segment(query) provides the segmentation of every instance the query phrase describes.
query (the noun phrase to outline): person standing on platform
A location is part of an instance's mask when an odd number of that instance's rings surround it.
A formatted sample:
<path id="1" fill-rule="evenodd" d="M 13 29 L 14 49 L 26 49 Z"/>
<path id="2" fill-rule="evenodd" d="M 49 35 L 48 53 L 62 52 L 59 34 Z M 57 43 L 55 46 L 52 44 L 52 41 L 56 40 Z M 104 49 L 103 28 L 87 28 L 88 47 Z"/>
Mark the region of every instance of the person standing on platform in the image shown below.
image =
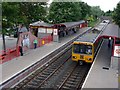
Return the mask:
<path id="1" fill-rule="evenodd" d="M 108 44 L 109 49 L 111 45 L 111 37 L 109 37 Z"/>
<path id="2" fill-rule="evenodd" d="M 37 44 L 38 42 L 35 38 L 33 42 L 34 46 L 34 50 L 35 49 L 37 48 Z"/>
<path id="3" fill-rule="evenodd" d="M 22 46 L 19 46 L 19 50 L 22 57 L 23 55 L 23 53 Z"/>

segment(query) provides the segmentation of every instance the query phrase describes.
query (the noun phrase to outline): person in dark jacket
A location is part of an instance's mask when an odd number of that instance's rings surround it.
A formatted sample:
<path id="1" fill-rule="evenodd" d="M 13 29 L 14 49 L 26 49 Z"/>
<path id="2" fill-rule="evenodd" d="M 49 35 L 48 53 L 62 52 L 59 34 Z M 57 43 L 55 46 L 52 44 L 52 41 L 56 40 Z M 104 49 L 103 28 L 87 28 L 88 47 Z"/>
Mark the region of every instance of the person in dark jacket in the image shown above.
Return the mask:
<path id="1" fill-rule="evenodd" d="M 109 37 L 108 44 L 109 49 L 111 45 L 111 37 Z"/>
<path id="2" fill-rule="evenodd" d="M 19 50 L 22 57 L 23 55 L 23 53 L 22 46 L 19 46 Z"/>

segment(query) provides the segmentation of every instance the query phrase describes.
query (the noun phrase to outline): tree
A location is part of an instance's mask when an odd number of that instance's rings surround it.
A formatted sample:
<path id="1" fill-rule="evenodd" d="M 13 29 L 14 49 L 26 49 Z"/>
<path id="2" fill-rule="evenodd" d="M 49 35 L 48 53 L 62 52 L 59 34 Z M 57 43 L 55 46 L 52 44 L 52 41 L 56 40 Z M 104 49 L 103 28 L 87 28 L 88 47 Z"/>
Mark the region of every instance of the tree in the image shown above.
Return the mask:
<path id="1" fill-rule="evenodd" d="M 110 11 L 106 11 L 104 16 L 112 16 L 113 12 L 114 11 L 108 10 Z"/>
<path id="2" fill-rule="evenodd" d="M 39 2 L 41 3 L 37 2 L 3 2 L 2 4 L 2 8 L 3 22 L 2 22 L 3 24 L 3 28 L 6 28 L 11 27 L 15 24 L 22 23 L 26 24 L 28 26 L 31 22 L 39 20 L 44 20 L 46 15 L 46 3 L 44 2 Z"/>
<path id="3" fill-rule="evenodd" d="M 96 18 L 101 17 L 99 16 L 103 15 L 103 11 L 101 10 L 99 6 L 94 6 L 92 7 L 91 8 L 91 15 L 92 15 Z"/>
<path id="4" fill-rule="evenodd" d="M 49 22 L 56 23 L 61 23 L 66 22 L 77 21 L 81 19 L 81 7 L 79 7 L 79 3 L 77 2 L 52 2 L 52 4 L 50 6 L 48 17 Z"/>
<path id="5" fill-rule="evenodd" d="M 30 3 L 26 2 L 23 2 L 19 3 L 20 12 L 19 13 L 19 18 L 20 20 L 19 21 L 26 24 L 27 26 L 32 22 L 40 20 L 42 21 L 45 20 L 46 12 L 46 5 L 48 5 L 44 2 L 28 2 Z"/>
<path id="6" fill-rule="evenodd" d="M 18 8 L 16 3 L 9 3 L 5 2 L 7 3 L 3 2 L 2 5 L 2 32 L 3 44 L 3 48 L 5 52 L 6 50 L 5 41 L 5 37 L 4 37 L 6 33 L 7 35 L 7 28 L 11 28 L 13 25 L 14 19 L 15 21 L 15 16 L 16 16 L 18 11 L 17 10 Z"/>
<path id="7" fill-rule="evenodd" d="M 81 18 L 84 19 L 88 17 L 89 15 L 90 17 L 91 8 L 88 4 L 83 2 L 79 2 L 79 4 L 81 8 Z"/>
<path id="8" fill-rule="evenodd" d="M 5 34 L 9 34 L 13 32 L 14 32 L 13 27 L 20 23 L 22 23 L 26 25 L 28 27 L 29 24 L 34 21 L 41 20 L 45 20 L 46 12 L 46 2 L 3 2 L 2 5 L 2 31 L 3 37 L 4 51 L 5 49 L 5 40 L 4 36 Z M 11 28 L 9 31 L 8 28 Z"/>
<path id="9" fill-rule="evenodd" d="M 114 10 L 113 14 L 113 18 L 116 23 L 116 25 L 117 23 L 120 28 L 120 1 L 117 5 L 117 6 Z"/>

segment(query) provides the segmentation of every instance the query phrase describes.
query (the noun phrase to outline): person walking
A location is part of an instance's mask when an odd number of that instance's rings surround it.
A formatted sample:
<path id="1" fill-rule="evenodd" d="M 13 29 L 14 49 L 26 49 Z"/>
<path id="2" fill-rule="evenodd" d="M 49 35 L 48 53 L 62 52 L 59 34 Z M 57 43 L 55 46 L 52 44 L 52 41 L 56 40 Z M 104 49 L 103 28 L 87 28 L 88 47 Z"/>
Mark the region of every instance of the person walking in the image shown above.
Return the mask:
<path id="1" fill-rule="evenodd" d="M 35 49 L 37 48 L 37 44 L 38 42 L 35 38 L 33 42 L 34 46 L 34 50 Z"/>

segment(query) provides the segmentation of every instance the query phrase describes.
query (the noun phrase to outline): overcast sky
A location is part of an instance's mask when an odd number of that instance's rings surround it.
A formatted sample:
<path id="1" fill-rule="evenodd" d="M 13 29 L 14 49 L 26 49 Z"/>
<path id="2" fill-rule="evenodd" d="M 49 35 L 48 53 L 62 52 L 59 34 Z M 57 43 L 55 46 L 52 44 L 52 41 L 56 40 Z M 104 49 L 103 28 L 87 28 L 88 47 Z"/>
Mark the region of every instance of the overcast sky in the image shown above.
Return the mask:
<path id="1" fill-rule="evenodd" d="M 88 5 L 93 6 L 100 6 L 101 10 L 106 11 L 110 10 L 114 10 L 114 9 L 117 5 L 117 4 L 120 0 L 82 0 L 83 2 L 87 2 Z"/>

